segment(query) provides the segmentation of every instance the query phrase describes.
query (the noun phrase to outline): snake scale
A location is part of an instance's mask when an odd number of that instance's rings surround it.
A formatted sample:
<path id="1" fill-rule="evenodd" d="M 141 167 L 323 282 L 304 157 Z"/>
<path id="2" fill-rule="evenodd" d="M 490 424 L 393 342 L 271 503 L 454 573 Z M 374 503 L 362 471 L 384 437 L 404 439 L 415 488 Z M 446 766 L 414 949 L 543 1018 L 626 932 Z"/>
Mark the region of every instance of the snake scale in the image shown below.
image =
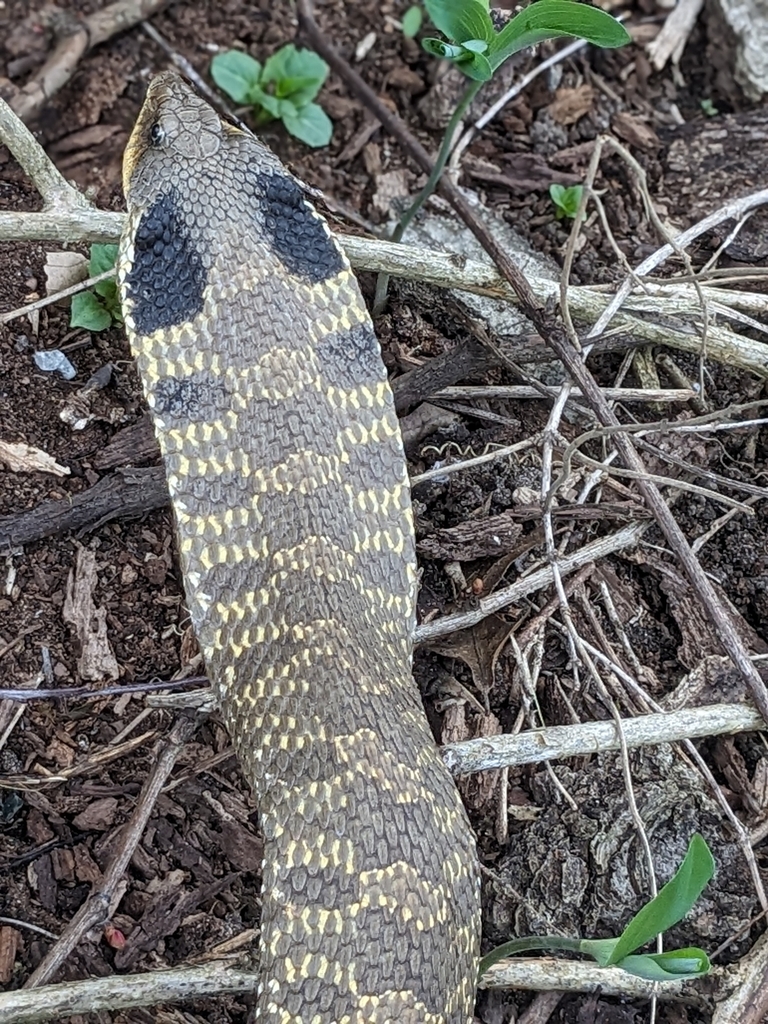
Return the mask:
<path id="1" fill-rule="evenodd" d="M 415 610 L 415 556 L 407 470 L 390 389 L 371 322 L 347 259 L 293 177 L 257 138 L 225 122 L 172 71 L 155 76 L 127 147 L 123 174 L 128 213 L 118 259 L 118 279 L 128 334 L 160 443 L 174 512 L 189 612 L 223 716 L 257 803 L 265 840 L 257 1020 L 271 1024 L 467 1024 L 472 1018 L 479 943 L 479 878 L 474 843 L 460 798 L 438 754 L 410 671 Z"/>

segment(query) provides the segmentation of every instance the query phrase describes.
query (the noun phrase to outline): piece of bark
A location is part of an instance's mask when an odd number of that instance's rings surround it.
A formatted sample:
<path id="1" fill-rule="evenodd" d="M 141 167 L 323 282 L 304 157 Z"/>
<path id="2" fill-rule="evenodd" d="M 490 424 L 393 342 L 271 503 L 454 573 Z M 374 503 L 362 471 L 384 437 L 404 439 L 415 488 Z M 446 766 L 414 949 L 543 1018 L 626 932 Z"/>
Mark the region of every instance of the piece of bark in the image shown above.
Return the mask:
<path id="1" fill-rule="evenodd" d="M 119 470 L 82 493 L 71 498 L 44 502 L 30 511 L 0 517 L 0 552 L 9 551 L 40 539 L 65 532 L 89 529 L 113 519 L 141 515 L 166 505 L 169 501 L 164 469 L 160 467 Z"/>
<path id="2" fill-rule="evenodd" d="M 69 573 L 62 615 L 63 621 L 72 627 L 79 641 L 78 673 L 81 679 L 90 681 L 115 680 L 119 678 L 119 667 L 107 637 L 106 608 L 95 603 L 94 592 L 98 581 L 95 551 L 78 545 L 76 567 Z M 108 802 L 114 798 L 105 798 Z"/>
<path id="3" fill-rule="evenodd" d="M 481 521 L 468 521 L 455 527 L 437 530 L 417 543 L 417 551 L 428 558 L 461 561 L 467 561 L 488 557 L 496 557 L 512 547 L 521 535 L 522 528 L 514 512 L 506 511 L 500 514 Z"/>
<path id="4" fill-rule="evenodd" d="M 397 411 L 401 412 L 418 403 L 427 399 L 443 388 L 464 380 L 469 376 L 485 372 L 499 363 L 494 354 L 472 338 L 466 340 L 454 348 L 424 362 L 421 366 L 409 371 L 393 381 L 392 386 Z"/>
<path id="5" fill-rule="evenodd" d="M 14 965 L 21 938 L 20 932 L 9 926 L 1 926 L 0 931 L 0 985 L 8 985 L 12 978 Z"/>
<path id="6" fill-rule="evenodd" d="M 95 455 L 92 461 L 93 467 L 100 472 L 121 466 L 134 465 L 138 462 L 154 460 L 160 457 L 160 450 L 149 414 L 144 414 L 134 423 L 118 431 L 103 450 Z"/>

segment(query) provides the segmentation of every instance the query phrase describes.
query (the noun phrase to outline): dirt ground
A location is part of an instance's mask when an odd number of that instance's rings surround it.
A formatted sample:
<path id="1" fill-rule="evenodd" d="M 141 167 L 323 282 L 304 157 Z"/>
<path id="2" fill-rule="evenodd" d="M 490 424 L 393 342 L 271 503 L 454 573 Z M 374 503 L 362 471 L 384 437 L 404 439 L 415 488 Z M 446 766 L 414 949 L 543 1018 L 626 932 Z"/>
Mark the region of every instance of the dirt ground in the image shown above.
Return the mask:
<path id="1" fill-rule="evenodd" d="M 719 26 L 703 14 L 677 68 L 654 71 L 641 43 L 616 51 L 585 50 L 533 80 L 473 142 L 462 157 L 460 182 L 540 255 L 562 264 L 571 221 L 557 220 L 548 185 L 583 182 L 595 138 L 606 131 L 624 143 L 644 169 L 664 222 L 681 228 L 759 183 L 766 156 L 761 108 L 748 104 L 731 78 Z M 153 708 L 137 693 L 30 703 L 16 719 L 14 704 L 0 701 L 0 988 L 20 988 L 101 878 L 177 712 Z M 185 606 L 169 511 L 160 500 L 140 511 L 1 550 L 0 686 L 98 689 L 202 671 Z M 184 747 L 131 861 L 107 928 L 90 932 L 55 975 L 58 981 L 203 963 L 223 947 L 247 951 L 258 925 L 261 843 L 255 806 L 215 713 Z M 484 861 L 484 949 L 525 932 L 599 937 L 616 934 L 647 897 L 650 882 L 618 755 L 602 754 L 466 777 L 460 782 Z M 69 503 L 116 474 L 157 467 L 135 367 L 119 326 L 94 334 L 70 326 L 66 303 L 0 326 L 0 443 L 26 443 L 52 456 L 64 474 L 0 470 L 0 550 L 22 514 L 54 500 Z M 606 671 L 602 689 L 576 657 L 553 589 L 523 598 L 482 623 L 417 650 L 414 672 L 439 743 L 508 731 L 644 713 L 650 706 L 640 692 Z M 667 946 L 702 945 L 722 966 L 745 956 L 763 932 L 758 894 L 727 806 L 747 838 L 754 870 L 765 880 L 766 750 L 762 733 L 696 741 L 715 788 L 681 747 L 652 747 L 628 754 L 635 804 L 648 834 L 660 885 L 672 875 L 693 832 L 702 831 L 716 857 L 719 873 L 690 917 L 666 938 Z M 587 565 L 569 592 L 574 629 L 665 707 L 744 700 L 743 689 L 658 529 L 651 525 L 638 546 Z M 539 504 L 541 449 L 535 442 L 519 454 L 415 485 L 414 499 L 422 563 L 421 622 L 466 608 L 546 562 Z M 712 531 L 698 554 L 752 654 L 768 654 L 768 519 L 765 515 L 768 434 L 760 424 L 727 431 L 650 436 L 663 452 L 643 452 L 650 471 L 711 489 L 676 494 L 674 512 L 691 543 Z M 104 209 L 122 210 L 119 163 L 150 76 L 170 63 L 157 43 L 136 26 L 83 55 L 70 82 L 45 104 L 33 128 L 62 172 Z M 333 226 L 349 234 L 384 228 L 393 203 L 415 193 L 424 178 L 343 83 L 332 74 L 320 98 L 335 126 L 331 145 L 312 152 L 271 123 L 263 137 L 302 179 L 325 194 Z M 399 29 L 405 0 L 318 3 L 318 21 L 329 39 L 432 153 L 456 84 Z M 208 80 L 212 54 L 236 45 L 261 60 L 297 34 L 292 6 L 279 0 L 179 0 L 151 19 L 153 27 Z M 411 473 L 419 474 L 535 437 L 546 425 L 550 404 L 540 399 L 468 396 L 432 404 L 444 412 L 407 444 Z M 612 284 L 661 244 L 627 163 L 607 153 L 595 179 L 607 221 L 588 216 L 571 274 L 576 284 Z M 399 287 L 376 326 L 393 379 L 477 343 L 455 306 L 421 287 Z M 588 471 L 581 464 L 558 494 L 555 530 L 563 554 L 648 517 L 630 479 L 608 475 L 584 506 L 576 505 Z M 526 1021 L 637 1023 L 652 1020 L 649 1004 L 599 993 L 566 995 L 547 1007 L 534 993 L 481 991 L 476 1012 L 480 1024 Z M 706 359 L 707 404 L 624 401 L 619 412 L 625 422 L 678 421 L 764 398 L 764 377 L 736 365 Z M 0 6 L 0 90 L 22 86 L 39 68 L 52 43 L 41 0 L 10 0 Z M 48 243 L 1 242 L 0 315 L 45 294 Z M 104 1022 L 196 1021 L 245 1022 L 246 1000 L 225 996 L 172 1009 L 96 1013 L 71 1020 Z M 717 266 L 755 273 L 748 286 L 758 295 L 767 247 L 759 215 Z M 641 365 L 619 341 L 590 358 L 600 385 L 643 386 Z M 6 150 L 0 148 L 0 211 L 39 210 L 40 199 Z M 697 355 L 671 350 L 657 367 L 662 387 L 700 378 Z M 639 0 L 625 10 L 638 39 L 647 43 L 665 19 L 667 6 Z M 526 381 L 509 365 L 477 364 L 449 383 L 511 385 Z M 668 1024 L 706 1024 L 709 1011 L 675 1000 L 659 1004 L 656 1020 Z M 72 381 L 37 368 L 34 352 L 63 349 L 76 369 Z M 703 267 L 728 236 L 722 224 L 691 248 L 693 270 Z M 592 425 L 586 414 L 565 417 L 554 449 L 557 468 L 569 441 Z M 562 379 L 540 348 L 525 370 L 553 384 Z M 60 0 L 59 7 L 84 17 L 103 6 L 100 0 Z M 518 78 L 556 48 L 548 44 L 514 63 Z M 503 523 L 509 532 L 498 555 L 481 543 Z M 595 437 L 582 446 L 591 459 L 604 459 L 611 445 Z M 75 430 L 59 413 L 72 408 L 88 413 L 85 427 Z M 409 415 L 433 394 L 425 386 L 400 409 Z M 99 639 L 77 627 L 93 614 L 102 627 Z M 750 502 L 727 517 L 721 495 Z M 98 373 L 103 385 L 86 397 L 77 393 Z M 475 107 L 479 115 L 495 97 L 493 84 Z M 711 144 L 721 124 L 734 145 Z M 363 289 L 371 297 L 374 278 L 362 275 Z"/>

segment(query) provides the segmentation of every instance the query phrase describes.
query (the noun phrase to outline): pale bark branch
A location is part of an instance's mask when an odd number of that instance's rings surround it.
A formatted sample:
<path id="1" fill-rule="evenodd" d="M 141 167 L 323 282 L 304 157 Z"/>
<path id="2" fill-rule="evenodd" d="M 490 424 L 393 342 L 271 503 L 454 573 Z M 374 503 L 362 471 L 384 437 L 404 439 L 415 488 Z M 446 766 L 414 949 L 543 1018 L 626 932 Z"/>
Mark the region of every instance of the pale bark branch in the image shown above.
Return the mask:
<path id="1" fill-rule="evenodd" d="M 504 734 L 449 744 L 441 749 L 445 763 L 454 776 L 524 764 L 540 764 L 553 760 L 621 750 L 621 742 L 613 720 L 542 728 L 515 734 Z M 621 724 L 626 747 L 634 748 L 701 737 L 762 730 L 766 725 L 757 709 L 740 704 L 723 703 L 622 719 Z"/>
<path id="2" fill-rule="evenodd" d="M 203 967 L 120 976 L 50 985 L 37 989 L 0 993 L 0 1020 L 5 1024 L 27 1024 L 64 1019 L 77 1014 L 89 1014 L 101 1011 L 115 1011 L 233 993 L 257 991 L 258 976 L 220 962 L 215 962 Z"/>
<path id="3" fill-rule="evenodd" d="M 27 217 L 42 227 L 51 216 L 58 218 L 62 207 L 68 212 L 78 211 L 84 218 L 87 213 L 99 213 L 81 193 L 67 182 L 49 158 L 42 147 L 7 103 L 0 99 L 0 142 L 7 146 L 19 164 L 30 177 L 41 195 L 47 213 L 2 214 L 11 231 L 14 225 L 19 229 Z M 0 228 L 0 240 L 5 237 Z"/>
<path id="4" fill-rule="evenodd" d="M 467 611 L 444 616 L 437 620 L 417 627 L 415 634 L 415 643 L 426 644 L 438 638 L 475 625 L 492 614 L 551 584 L 554 578 L 553 566 L 548 565 L 523 577 L 508 587 L 501 589 L 478 601 L 475 607 Z M 648 526 L 648 521 L 631 525 L 615 533 L 588 543 L 579 549 L 558 559 L 558 570 L 563 577 L 600 558 L 634 547 Z"/>

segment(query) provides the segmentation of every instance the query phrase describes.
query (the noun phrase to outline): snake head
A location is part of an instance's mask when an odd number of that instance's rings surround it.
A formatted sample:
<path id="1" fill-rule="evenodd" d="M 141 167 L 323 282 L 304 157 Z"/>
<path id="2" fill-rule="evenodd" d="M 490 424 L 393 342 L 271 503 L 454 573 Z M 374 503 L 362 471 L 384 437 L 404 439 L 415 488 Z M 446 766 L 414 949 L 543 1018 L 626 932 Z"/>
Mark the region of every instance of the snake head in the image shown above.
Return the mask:
<path id="1" fill-rule="evenodd" d="M 129 200 L 134 198 L 133 192 L 141 192 L 148 182 L 157 182 L 172 176 L 172 170 L 184 164 L 194 164 L 212 157 L 218 152 L 226 135 L 239 131 L 222 120 L 213 108 L 193 91 L 179 75 L 171 71 L 166 71 L 154 77 L 150 83 L 144 103 L 125 151 L 123 163 L 123 184 L 125 193 Z"/>

